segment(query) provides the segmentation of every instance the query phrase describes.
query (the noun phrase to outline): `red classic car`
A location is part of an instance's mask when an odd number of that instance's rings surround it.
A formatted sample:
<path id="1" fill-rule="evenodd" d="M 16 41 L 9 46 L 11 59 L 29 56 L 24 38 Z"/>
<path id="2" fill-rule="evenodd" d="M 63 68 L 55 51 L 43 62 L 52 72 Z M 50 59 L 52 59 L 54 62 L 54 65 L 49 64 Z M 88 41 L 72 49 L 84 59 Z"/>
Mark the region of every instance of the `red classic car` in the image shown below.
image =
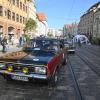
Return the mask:
<path id="1" fill-rule="evenodd" d="M 57 82 L 58 78 L 58 70 L 62 65 L 62 64 L 66 58 L 65 57 L 65 51 L 67 50 L 61 49 L 56 45 L 55 45 L 52 47 L 50 47 L 50 45 L 48 46 L 45 46 L 45 49 L 41 48 L 37 48 L 37 47 L 32 50 L 31 52 L 27 52 L 21 51 L 5 54 L 4 56 L 0 57 L 0 74 L 7 80 L 15 80 L 26 81 L 30 81 L 39 79 L 40 80 L 44 80 L 48 82 L 48 83 L 52 83 L 53 85 Z M 47 49 L 46 47 L 47 47 L 49 48 Z M 54 50 L 55 49 L 57 50 Z"/>

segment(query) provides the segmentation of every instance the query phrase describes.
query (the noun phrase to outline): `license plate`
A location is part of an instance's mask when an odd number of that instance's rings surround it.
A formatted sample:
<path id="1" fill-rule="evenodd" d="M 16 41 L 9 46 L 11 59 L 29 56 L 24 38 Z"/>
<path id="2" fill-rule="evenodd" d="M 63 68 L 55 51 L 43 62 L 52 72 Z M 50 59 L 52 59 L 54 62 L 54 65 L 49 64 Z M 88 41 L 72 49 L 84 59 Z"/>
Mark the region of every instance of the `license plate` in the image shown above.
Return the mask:
<path id="1" fill-rule="evenodd" d="M 25 81 L 29 81 L 28 78 L 29 77 L 19 76 L 15 75 L 11 77 L 13 78 L 12 79 L 16 80 Z"/>

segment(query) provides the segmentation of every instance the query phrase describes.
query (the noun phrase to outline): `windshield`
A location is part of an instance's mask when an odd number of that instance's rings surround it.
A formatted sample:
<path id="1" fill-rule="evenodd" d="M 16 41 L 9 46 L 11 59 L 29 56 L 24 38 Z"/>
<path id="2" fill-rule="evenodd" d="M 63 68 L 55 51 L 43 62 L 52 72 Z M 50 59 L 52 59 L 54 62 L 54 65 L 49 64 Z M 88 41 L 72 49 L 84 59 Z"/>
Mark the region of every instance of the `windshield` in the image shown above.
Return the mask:
<path id="1" fill-rule="evenodd" d="M 34 50 L 31 54 L 34 56 L 42 56 L 43 57 L 54 56 L 56 54 L 52 51 L 40 50 Z"/>

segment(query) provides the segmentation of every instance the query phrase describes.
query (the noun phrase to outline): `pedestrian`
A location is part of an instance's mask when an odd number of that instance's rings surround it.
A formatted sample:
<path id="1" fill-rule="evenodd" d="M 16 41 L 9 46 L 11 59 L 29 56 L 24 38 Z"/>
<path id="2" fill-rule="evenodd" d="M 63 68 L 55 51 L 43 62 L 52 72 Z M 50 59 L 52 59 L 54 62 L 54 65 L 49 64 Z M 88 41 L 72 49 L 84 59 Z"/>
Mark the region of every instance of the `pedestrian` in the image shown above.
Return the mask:
<path id="1" fill-rule="evenodd" d="M 26 41 L 26 39 L 23 35 L 23 45 Z"/>
<path id="2" fill-rule="evenodd" d="M 1 45 L 2 37 L 2 33 L 0 36 L 0 43 Z"/>
<path id="3" fill-rule="evenodd" d="M 22 39 L 22 35 L 19 39 L 19 46 L 22 46 L 22 42 L 23 40 Z"/>
<path id="4" fill-rule="evenodd" d="M 12 36 L 11 40 L 11 44 L 14 45 L 14 36 Z"/>
<path id="5" fill-rule="evenodd" d="M 81 42 L 79 38 L 78 41 L 78 47 L 81 47 Z"/>
<path id="6" fill-rule="evenodd" d="M 3 46 L 2 52 L 6 52 L 7 50 L 7 38 L 5 36 L 1 42 L 2 48 Z"/>

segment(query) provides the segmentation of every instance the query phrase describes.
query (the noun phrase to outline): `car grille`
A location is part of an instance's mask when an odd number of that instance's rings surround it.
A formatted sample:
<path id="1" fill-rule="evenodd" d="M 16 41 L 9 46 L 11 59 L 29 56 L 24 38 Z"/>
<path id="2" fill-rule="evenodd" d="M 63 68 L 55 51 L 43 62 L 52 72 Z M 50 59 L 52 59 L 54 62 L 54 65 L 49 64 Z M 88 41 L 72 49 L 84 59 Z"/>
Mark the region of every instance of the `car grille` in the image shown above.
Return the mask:
<path id="1" fill-rule="evenodd" d="M 12 66 L 13 68 L 13 72 L 22 72 L 23 67 L 27 67 L 28 68 L 30 73 L 33 72 L 35 72 L 35 70 L 34 66 L 30 65 L 32 66 L 28 65 L 25 65 L 17 64 L 8 64 L 5 66 L 9 67 L 7 66 Z"/>

